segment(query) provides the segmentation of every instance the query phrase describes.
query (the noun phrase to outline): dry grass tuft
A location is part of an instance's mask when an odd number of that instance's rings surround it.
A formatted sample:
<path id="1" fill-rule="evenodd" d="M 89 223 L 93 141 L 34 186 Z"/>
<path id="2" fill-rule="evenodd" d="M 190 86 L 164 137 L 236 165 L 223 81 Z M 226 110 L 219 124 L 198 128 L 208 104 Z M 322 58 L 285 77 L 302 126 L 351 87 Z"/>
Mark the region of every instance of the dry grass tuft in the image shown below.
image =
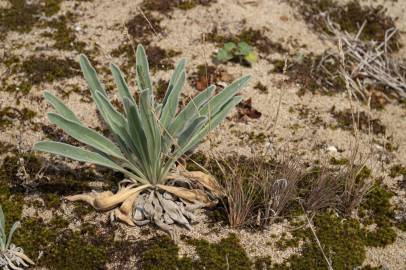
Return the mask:
<path id="1" fill-rule="evenodd" d="M 316 212 L 329 208 L 335 209 L 343 215 L 350 215 L 356 211 L 373 183 L 370 170 L 366 165 L 366 159 L 361 156 L 356 147 L 348 161 L 337 168 L 331 168 L 331 166 L 325 165 L 311 170 L 307 177 L 307 184 L 309 188 L 308 192 L 305 192 L 304 206 L 307 211 Z"/>
<path id="2" fill-rule="evenodd" d="M 224 192 L 224 204 L 228 222 L 231 227 L 240 227 L 244 226 L 257 227 L 263 227 L 271 224 L 281 215 L 291 201 L 296 197 L 297 185 L 302 176 L 302 170 L 298 164 L 293 162 L 276 162 L 264 156 L 258 157 L 248 157 L 233 155 L 233 156 L 211 162 L 208 169 L 215 174 Z"/>

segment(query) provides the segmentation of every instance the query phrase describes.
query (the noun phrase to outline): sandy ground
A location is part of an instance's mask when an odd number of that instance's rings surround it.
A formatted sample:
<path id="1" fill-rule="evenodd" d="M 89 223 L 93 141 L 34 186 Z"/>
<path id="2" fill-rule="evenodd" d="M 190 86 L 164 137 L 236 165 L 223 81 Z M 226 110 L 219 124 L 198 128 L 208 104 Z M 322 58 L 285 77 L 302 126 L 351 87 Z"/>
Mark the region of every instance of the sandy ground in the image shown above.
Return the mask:
<path id="1" fill-rule="evenodd" d="M 253 77 L 243 92 L 244 98 L 252 98 L 253 107 L 262 113 L 261 118 L 244 122 L 227 121 L 222 128 L 218 128 L 200 148 L 207 153 L 221 154 L 236 151 L 240 153 L 250 155 L 252 150 L 249 143 L 240 142 L 248 139 L 245 135 L 252 131 L 272 136 L 271 144 L 255 145 L 255 151 L 262 151 L 268 147 L 275 152 L 286 146 L 305 160 L 320 159 L 327 156 L 348 157 L 357 140 L 361 144 L 363 152 L 370 153 L 375 175 L 384 177 L 384 182 L 397 191 L 396 200 L 405 203 L 405 190 L 399 190 L 394 179 L 387 176 L 389 167 L 395 163 L 406 164 L 406 111 L 398 104 L 388 104 L 383 111 L 371 111 L 372 117 L 380 119 L 387 129 L 386 136 L 374 136 L 361 133 L 356 140 L 351 132 L 330 128 L 328 124 L 335 121 L 329 112 L 334 105 L 338 110 L 350 108 L 350 102 L 344 94 L 329 96 L 307 93 L 303 96 L 298 96 L 299 85 L 284 82 L 284 76 L 268 72 L 273 68 L 267 59 L 284 57 L 274 53 L 268 56 L 259 57 L 259 61 L 250 68 L 232 64 L 222 66 L 235 77 L 249 73 Z M 208 7 L 199 7 L 187 11 L 179 10 L 172 11 L 170 18 L 163 15 L 161 25 L 165 30 L 153 37 L 153 45 L 182 52 L 173 59 L 187 58 L 189 74 L 200 64 L 211 63 L 211 55 L 217 50 L 215 45 L 202 40 L 202 35 L 211 31 L 212 27 L 216 26 L 227 34 L 237 34 L 241 29 L 251 27 L 255 29 L 266 27 L 266 36 L 283 44 L 291 53 L 302 52 L 320 53 L 333 45 L 309 29 L 304 21 L 294 15 L 295 11 L 287 4 L 278 0 L 238 1 L 220 0 Z M 75 11 L 80 18 L 76 24 L 78 38 L 91 46 L 97 46 L 101 52 L 97 60 L 105 65 L 112 60 L 120 64 L 120 59 L 112 59 L 110 52 L 127 39 L 124 26 L 131 17 L 139 13 L 140 1 L 118 1 L 98 0 L 93 2 L 82 2 Z M 262 233 L 254 233 L 238 230 L 209 228 L 204 222 L 195 226 L 193 232 L 181 232 L 194 237 L 202 237 L 214 242 L 232 231 L 238 235 L 250 256 L 269 255 L 279 263 L 295 250 L 280 251 L 273 245 L 266 244 L 273 241 L 270 235 L 288 231 L 283 223 L 275 225 Z M 45 88 L 52 92 L 57 85 L 76 84 L 82 89 L 86 89 L 84 80 L 79 76 L 74 78 L 34 87 L 30 94 L 22 98 L 18 106 L 12 94 L 1 92 L 0 104 L 21 107 L 27 107 L 38 112 L 33 122 L 42 123 L 47 121 L 45 116 L 49 108 L 39 97 Z M 391 269 L 405 269 L 406 261 L 406 233 L 399 231 L 398 237 L 395 243 L 383 249 L 375 248 L 368 249 L 366 264 L 383 265 Z M 2 50 L 10 51 L 23 57 L 34 54 L 39 50 L 49 55 L 55 54 L 68 56 L 78 59 L 74 52 L 56 52 L 43 49 L 46 45 L 38 37 L 41 29 L 25 34 L 12 33 L 2 45 Z M 14 144 L 21 144 L 22 149 L 29 150 L 33 144 L 44 136 L 39 132 L 33 132 L 30 128 L 17 123 L 1 133 L 1 140 Z M 69 106 L 74 108 L 79 118 L 92 127 L 99 126 L 93 103 L 82 103 L 78 94 L 72 93 L 65 101 Z M 370 1 L 372 5 L 383 4 L 387 7 L 390 15 L 398 18 L 396 25 L 402 31 L 406 31 L 405 1 L 390 2 Z M 291 109 L 305 106 L 311 110 L 312 116 L 319 116 L 326 125 L 315 126 L 306 118 L 301 118 L 298 111 Z M 397 151 L 389 154 L 376 143 L 370 143 L 373 136 L 376 142 L 390 142 L 399 146 Z M 123 233 L 136 237 L 141 237 L 139 228 L 129 228 L 122 226 Z M 158 71 L 154 76 L 155 83 L 160 78 L 168 79 L 170 72 Z M 253 88 L 258 81 L 268 88 L 268 93 L 261 93 Z M 72 9 L 73 2 L 62 3 L 62 11 Z M 340 153 L 333 153 L 326 150 L 331 145 L 343 151 Z M 196 92 L 191 85 L 187 85 L 185 92 L 192 95 Z M 181 245 L 182 253 L 193 253 L 188 246 Z M 356 104 L 358 110 L 369 111 L 365 105 Z M 381 163 L 381 159 L 390 159 L 390 164 Z M 4 68 L 0 65 L 0 75 Z M 401 40 L 406 40 L 404 33 Z M 280 108 L 277 107 L 281 98 Z M 282 16 L 289 18 L 282 20 Z M 278 109 L 278 117 L 275 121 Z"/>

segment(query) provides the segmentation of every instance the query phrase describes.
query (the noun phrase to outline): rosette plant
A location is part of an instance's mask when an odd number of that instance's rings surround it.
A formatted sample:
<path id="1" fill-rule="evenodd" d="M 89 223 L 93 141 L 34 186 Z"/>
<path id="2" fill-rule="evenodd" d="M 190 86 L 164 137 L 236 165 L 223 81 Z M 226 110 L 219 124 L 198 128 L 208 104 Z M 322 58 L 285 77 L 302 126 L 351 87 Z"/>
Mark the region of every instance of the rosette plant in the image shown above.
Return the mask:
<path id="1" fill-rule="evenodd" d="M 186 79 L 185 68 L 186 60 L 180 60 L 173 73 L 161 104 L 154 99 L 153 87 L 149 72 L 149 67 L 144 48 L 140 44 L 136 51 L 136 80 L 138 100 L 132 95 L 122 73 L 116 65 L 112 64 L 110 66 L 125 113 L 120 113 L 109 100 L 104 87 L 86 56 L 80 55 L 80 65 L 99 113 L 105 122 L 111 134 L 109 138 L 85 126 L 63 102 L 49 92 L 45 92 L 44 97 L 57 113 L 48 113 L 48 119 L 72 137 L 82 143 L 88 145 L 88 150 L 60 142 L 42 141 L 35 144 L 33 149 L 103 166 L 123 173 L 126 179 L 119 183 L 118 193 L 106 192 L 75 195 L 66 198 L 71 201 L 86 201 L 98 210 L 110 210 L 115 208 L 111 215 L 131 225 L 141 225 L 152 221 L 165 230 L 170 230 L 170 224 L 177 223 L 190 227 L 189 222 L 193 217 L 192 212 L 196 207 L 209 203 L 215 194 L 219 192 L 215 179 L 201 172 L 190 172 L 175 166 L 176 162 L 183 154 L 192 149 L 212 130 L 219 125 L 242 98 L 236 95 L 248 80 L 250 76 L 245 76 L 233 82 L 216 95 L 214 86 L 209 87 L 190 100 L 187 105 L 179 109 L 180 94 Z"/>
<path id="2" fill-rule="evenodd" d="M 21 267 L 29 267 L 29 265 L 34 265 L 34 263 L 29 257 L 25 255 L 23 249 L 14 245 L 11 241 L 13 235 L 16 230 L 20 225 L 20 222 L 15 222 L 12 226 L 10 230 L 9 234 L 7 234 L 5 225 L 5 218 L 1 205 L 0 208 L 0 268 L 4 270 L 17 269 L 24 269 Z"/>

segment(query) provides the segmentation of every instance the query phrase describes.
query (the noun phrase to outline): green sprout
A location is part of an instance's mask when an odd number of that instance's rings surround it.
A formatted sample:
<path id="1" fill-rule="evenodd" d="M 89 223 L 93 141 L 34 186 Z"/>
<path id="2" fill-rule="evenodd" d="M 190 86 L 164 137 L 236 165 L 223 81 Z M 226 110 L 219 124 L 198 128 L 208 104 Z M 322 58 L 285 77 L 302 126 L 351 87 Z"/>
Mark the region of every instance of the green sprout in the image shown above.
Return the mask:
<path id="1" fill-rule="evenodd" d="M 216 58 L 219 62 L 224 63 L 230 61 L 237 61 L 242 63 L 246 63 L 250 65 L 251 65 L 257 61 L 257 55 L 254 50 L 252 46 L 251 46 L 245 42 L 240 42 L 237 44 L 233 42 L 228 42 L 224 44 L 224 46 L 218 52 Z"/>

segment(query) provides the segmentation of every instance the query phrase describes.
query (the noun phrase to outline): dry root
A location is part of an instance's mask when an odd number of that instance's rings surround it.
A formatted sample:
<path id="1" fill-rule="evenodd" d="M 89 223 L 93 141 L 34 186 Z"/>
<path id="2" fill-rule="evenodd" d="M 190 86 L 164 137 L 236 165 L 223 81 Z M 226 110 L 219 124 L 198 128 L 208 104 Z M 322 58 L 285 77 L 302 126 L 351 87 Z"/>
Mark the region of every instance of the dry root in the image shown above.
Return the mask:
<path id="1" fill-rule="evenodd" d="M 120 187 L 119 191 L 115 194 L 109 191 L 98 193 L 95 192 L 65 197 L 70 201 L 84 201 L 91 205 L 97 210 L 109 210 L 114 209 L 111 214 L 112 219 L 117 219 L 131 226 L 141 226 L 151 222 L 167 232 L 174 238 L 173 224 L 181 225 L 191 230 L 191 223 L 195 220 L 194 211 L 199 208 L 217 203 L 212 198 L 221 194 L 220 188 L 213 177 L 202 172 L 194 172 L 182 171 L 179 175 L 170 177 L 170 179 L 165 185 L 159 184 L 153 186 L 149 184 L 138 186 L 128 181 L 123 181 L 123 183 L 131 183 L 124 187 Z"/>
<path id="2" fill-rule="evenodd" d="M 23 250 L 19 247 L 17 247 L 13 244 L 11 244 L 8 249 L 4 250 L 5 251 L 0 251 L 0 265 L 1 269 L 6 270 L 23 270 L 23 267 L 29 267 L 29 265 L 33 265 L 35 264 L 29 257 L 25 255 Z"/>

